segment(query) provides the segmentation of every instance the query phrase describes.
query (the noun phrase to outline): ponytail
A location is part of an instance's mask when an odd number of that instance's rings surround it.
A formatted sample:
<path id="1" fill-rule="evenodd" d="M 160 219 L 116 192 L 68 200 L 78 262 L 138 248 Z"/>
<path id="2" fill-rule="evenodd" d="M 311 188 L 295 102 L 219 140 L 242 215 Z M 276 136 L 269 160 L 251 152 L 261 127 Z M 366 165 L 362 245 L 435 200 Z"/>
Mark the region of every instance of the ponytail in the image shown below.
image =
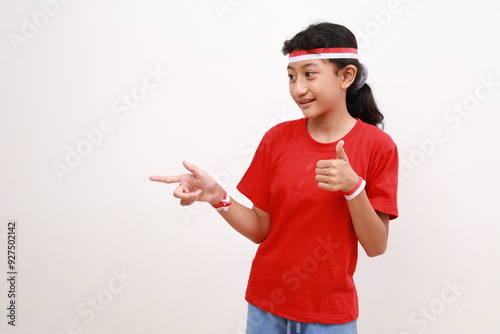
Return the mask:
<path id="1" fill-rule="evenodd" d="M 348 112 L 352 117 L 361 119 L 363 122 L 383 128 L 383 121 L 384 117 L 378 108 L 373 95 L 371 89 L 369 85 L 365 83 L 362 87 L 354 91 L 354 87 L 352 87 L 354 92 L 350 92 L 348 88 L 346 100 Z"/>

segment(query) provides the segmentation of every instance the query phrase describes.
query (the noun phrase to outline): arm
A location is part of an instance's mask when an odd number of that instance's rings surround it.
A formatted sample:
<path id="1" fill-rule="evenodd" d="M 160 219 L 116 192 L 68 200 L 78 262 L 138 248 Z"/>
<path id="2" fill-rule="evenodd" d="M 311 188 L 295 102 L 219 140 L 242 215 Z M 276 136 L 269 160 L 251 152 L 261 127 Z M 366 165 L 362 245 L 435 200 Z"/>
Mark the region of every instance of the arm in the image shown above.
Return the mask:
<path id="1" fill-rule="evenodd" d="M 368 256 L 372 257 L 380 255 L 384 253 L 387 247 L 388 235 L 389 215 L 375 211 L 370 202 L 364 189 L 360 194 L 353 199 L 347 201 L 355 232 L 363 248 Z M 342 191 L 346 192 L 353 188 L 357 182 L 358 176 L 351 167 L 343 147 L 344 142 L 340 141 L 337 146 L 337 159 L 331 160 L 322 160 L 317 163 L 316 175 L 316 179 L 320 188 L 331 191 Z"/>
<path id="2" fill-rule="evenodd" d="M 197 201 L 209 202 L 212 206 L 218 204 L 224 196 L 224 189 L 211 177 L 206 173 L 195 166 L 184 161 L 184 167 L 191 173 L 174 176 L 150 176 L 151 181 L 167 183 L 180 183 L 174 192 L 174 197 L 180 199 L 180 204 L 184 206 L 192 204 Z M 261 242 L 268 236 L 270 225 L 269 213 L 266 212 L 256 207 L 248 208 L 237 202 L 231 198 L 232 204 L 228 211 L 218 211 L 223 218 L 238 232 L 257 244 Z"/>
<path id="3" fill-rule="evenodd" d="M 269 214 L 255 206 L 250 209 L 242 205 L 231 198 L 232 205 L 230 207 L 228 211 L 218 211 L 223 218 L 238 232 L 255 243 L 258 244 L 265 240 L 269 234 L 270 224 Z"/>
<path id="4" fill-rule="evenodd" d="M 360 194 L 353 199 L 347 201 L 353 223 L 354 229 L 360 243 L 368 256 L 372 257 L 381 255 L 385 252 L 387 248 L 389 221 L 389 215 L 387 214 L 375 211 L 368 199 L 368 198 L 364 189 Z"/>

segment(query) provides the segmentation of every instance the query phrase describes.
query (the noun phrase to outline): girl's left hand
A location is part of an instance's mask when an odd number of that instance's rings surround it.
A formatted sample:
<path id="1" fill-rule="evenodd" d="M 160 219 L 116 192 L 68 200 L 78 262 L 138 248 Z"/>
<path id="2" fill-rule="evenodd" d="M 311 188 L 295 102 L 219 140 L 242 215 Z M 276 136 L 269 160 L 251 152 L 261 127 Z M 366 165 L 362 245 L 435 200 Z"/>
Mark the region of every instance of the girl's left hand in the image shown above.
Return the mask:
<path id="1" fill-rule="evenodd" d="M 345 192 L 349 191 L 357 184 L 359 177 L 349 164 L 348 158 L 344 150 L 344 141 L 339 141 L 336 147 L 337 157 L 336 159 L 328 160 L 321 160 L 317 162 L 316 175 L 315 179 L 318 181 L 318 187 L 330 191 L 337 191 L 341 190 Z"/>

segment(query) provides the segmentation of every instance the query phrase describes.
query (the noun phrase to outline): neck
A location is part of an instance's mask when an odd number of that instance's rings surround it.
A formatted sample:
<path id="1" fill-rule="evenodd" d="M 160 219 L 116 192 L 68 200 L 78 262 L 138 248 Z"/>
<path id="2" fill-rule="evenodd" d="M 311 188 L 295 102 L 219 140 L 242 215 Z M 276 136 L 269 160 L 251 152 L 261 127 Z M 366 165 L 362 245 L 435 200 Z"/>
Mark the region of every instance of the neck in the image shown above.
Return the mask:
<path id="1" fill-rule="evenodd" d="M 335 112 L 329 113 L 313 118 L 307 120 L 307 129 L 312 138 L 321 143 L 329 143 L 337 141 L 344 137 L 354 126 L 356 123 L 356 119 L 349 114 L 346 107 Z"/>

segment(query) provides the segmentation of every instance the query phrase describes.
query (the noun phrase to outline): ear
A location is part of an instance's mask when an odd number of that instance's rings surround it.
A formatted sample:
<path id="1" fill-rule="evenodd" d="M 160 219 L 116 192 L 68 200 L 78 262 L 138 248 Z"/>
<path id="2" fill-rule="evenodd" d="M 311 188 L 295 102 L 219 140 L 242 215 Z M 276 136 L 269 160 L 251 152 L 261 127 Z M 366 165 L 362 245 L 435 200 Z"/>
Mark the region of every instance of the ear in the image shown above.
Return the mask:
<path id="1" fill-rule="evenodd" d="M 341 88 L 346 89 L 346 91 L 349 87 L 354 81 L 356 77 L 357 72 L 357 68 L 353 65 L 348 65 L 342 69 L 342 77 Z"/>

